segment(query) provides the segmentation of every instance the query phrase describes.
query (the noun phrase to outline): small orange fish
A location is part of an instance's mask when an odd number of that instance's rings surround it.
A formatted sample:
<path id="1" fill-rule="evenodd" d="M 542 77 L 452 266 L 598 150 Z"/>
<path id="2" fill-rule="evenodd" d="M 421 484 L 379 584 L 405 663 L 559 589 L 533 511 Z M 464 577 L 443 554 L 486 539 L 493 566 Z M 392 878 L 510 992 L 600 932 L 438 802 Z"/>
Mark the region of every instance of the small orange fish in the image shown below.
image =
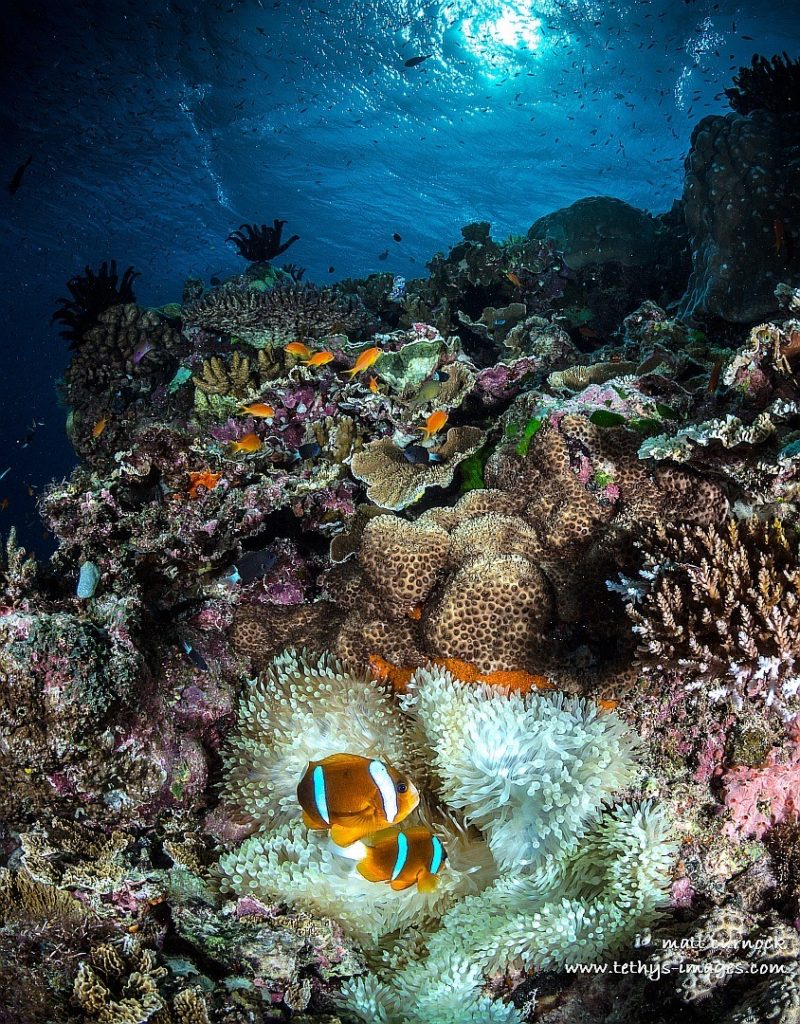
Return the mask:
<path id="1" fill-rule="evenodd" d="M 510 282 L 516 287 L 522 287 L 522 282 L 518 275 L 511 271 L 506 271 L 505 275 Z"/>
<path id="2" fill-rule="evenodd" d="M 311 357 L 313 353 L 304 343 L 297 341 L 298 342 L 293 342 L 285 346 L 284 351 L 291 355 L 301 359 L 307 359 Z"/>
<path id="3" fill-rule="evenodd" d="M 240 411 L 240 415 L 249 415 L 255 418 L 267 419 L 274 416 L 274 408 L 267 404 L 260 402 L 256 402 L 243 406 Z"/>
<path id="4" fill-rule="evenodd" d="M 578 328 L 580 334 L 585 338 L 590 339 L 599 339 L 600 335 L 595 329 L 587 325 L 583 325 Z"/>
<path id="5" fill-rule="evenodd" d="M 346 753 L 337 753 L 318 761 L 310 762 L 297 788 L 297 796 L 306 826 L 314 830 L 329 829 L 331 839 L 337 846 L 348 846 L 367 835 L 377 832 L 406 818 L 419 802 L 419 793 L 411 782 L 383 761 Z"/>
<path id="6" fill-rule="evenodd" d="M 103 417 L 95 422 L 92 428 L 91 435 L 95 439 L 101 436 L 108 424 L 108 417 Z"/>
<path id="7" fill-rule="evenodd" d="M 310 358 L 304 360 L 304 365 L 311 368 L 320 367 L 329 363 L 334 360 L 335 356 L 332 352 L 325 350 L 314 353 Z"/>
<path id="8" fill-rule="evenodd" d="M 249 454 L 257 452 L 261 449 L 262 445 L 261 437 L 251 431 L 238 441 L 234 441 L 230 443 L 230 449 L 231 453 L 244 453 Z"/>
<path id="9" fill-rule="evenodd" d="M 403 831 L 391 828 L 379 832 L 368 841 L 367 855 L 357 864 L 357 871 L 370 882 L 387 882 L 394 891 L 404 890 L 416 884 L 419 892 L 433 892 L 438 884 L 438 874 L 447 856 L 440 839 L 423 826 L 414 826 Z"/>
<path id="10" fill-rule="evenodd" d="M 358 357 L 352 369 L 346 372 L 352 378 L 357 374 L 371 368 L 384 352 L 380 347 L 374 346 L 362 352 Z"/>
<path id="11" fill-rule="evenodd" d="M 619 701 L 612 699 L 600 699 L 597 703 L 601 710 L 606 711 L 611 711 L 615 709 L 618 705 Z"/>
<path id="12" fill-rule="evenodd" d="M 374 375 L 369 378 L 369 390 L 374 394 L 378 394 L 380 391 L 377 379 Z"/>
<path id="13" fill-rule="evenodd" d="M 4 511 L 8 509 L 9 505 L 9 499 L 6 497 L 0 501 L 0 510 Z"/>
<path id="14" fill-rule="evenodd" d="M 713 394 L 717 389 L 724 363 L 724 359 L 720 358 L 715 361 L 712 367 L 707 388 L 708 394 Z"/>
<path id="15" fill-rule="evenodd" d="M 427 419 L 424 428 L 422 428 L 424 440 L 427 440 L 442 429 L 448 421 L 448 414 L 444 411 L 440 410 L 431 414 Z"/>

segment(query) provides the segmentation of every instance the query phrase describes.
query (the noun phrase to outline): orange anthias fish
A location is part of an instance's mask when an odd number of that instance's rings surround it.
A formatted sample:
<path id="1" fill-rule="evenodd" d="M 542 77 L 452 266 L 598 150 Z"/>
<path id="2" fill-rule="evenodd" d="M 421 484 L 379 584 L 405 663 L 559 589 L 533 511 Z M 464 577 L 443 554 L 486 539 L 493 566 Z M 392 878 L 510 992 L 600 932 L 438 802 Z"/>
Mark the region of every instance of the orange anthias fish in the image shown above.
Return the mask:
<path id="1" fill-rule="evenodd" d="M 512 284 L 517 287 L 522 287 L 522 282 L 518 275 L 511 271 L 506 271 L 505 275 Z"/>
<path id="2" fill-rule="evenodd" d="M 378 394 L 380 390 L 376 376 L 371 376 L 368 383 L 369 389 L 373 394 Z"/>
<path id="3" fill-rule="evenodd" d="M 298 801 L 303 811 L 303 821 L 310 829 L 330 829 L 331 840 L 338 846 L 348 846 L 365 836 L 379 831 L 406 818 L 419 802 L 419 793 L 411 782 L 383 761 L 346 753 L 337 753 L 318 761 L 310 762 L 297 788 Z"/>
<path id="4" fill-rule="evenodd" d="M 231 453 L 244 453 L 249 454 L 254 453 L 260 450 L 262 446 L 261 438 L 252 431 L 237 441 L 230 442 L 230 449 Z"/>
<path id="5" fill-rule="evenodd" d="M 313 355 L 312 350 L 307 347 L 304 343 L 297 341 L 286 345 L 284 349 L 287 353 L 300 359 L 308 359 Z"/>
<path id="6" fill-rule="evenodd" d="M 372 882 L 388 882 L 391 888 L 396 891 L 407 889 L 416 883 L 419 892 L 432 892 L 438 884 L 438 874 L 447 856 L 440 840 L 423 826 L 413 826 L 404 831 L 394 828 L 387 829 L 374 836 L 368 843 L 367 855 L 357 864 L 357 869 L 362 876 Z"/>
<path id="7" fill-rule="evenodd" d="M 311 357 L 304 360 L 304 365 L 314 368 L 315 367 L 319 367 L 327 364 L 334 360 L 335 356 L 332 352 L 325 350 L 314 353 Z"/>
<path id="8" fill-rule="evenodd" d="M 424 439 L 427 440 L 442 429 L 448 421 L 448 414 L 444 411 L 440 410 L 431 414 L 427 419 L 424 427 L 422 428 Z"/>
<path id="9" fill-rule="evenodd" d="M 351 378 L 357 374 L 366 370 L 373 366 L 383 353 L 381 347 L 373 346 L 362 352 L 358 357 L 352 369 L 346 372 Z"/>
<path id="10" fill-rule="evenodd" d="M 249 415 L 255 418 L 260 418 L 265 419 L 273 417 L 275 412 L 272 406 L 262 402 L 256 402 L 241 407 L 240 415 Z"/>
<path id="11" fill-rule="evenodd" d="M 108 424 L 108 417 L 103 417 L 95 422 L 92 428 L 91 435 L 95 439 L 101 436 Z"/>

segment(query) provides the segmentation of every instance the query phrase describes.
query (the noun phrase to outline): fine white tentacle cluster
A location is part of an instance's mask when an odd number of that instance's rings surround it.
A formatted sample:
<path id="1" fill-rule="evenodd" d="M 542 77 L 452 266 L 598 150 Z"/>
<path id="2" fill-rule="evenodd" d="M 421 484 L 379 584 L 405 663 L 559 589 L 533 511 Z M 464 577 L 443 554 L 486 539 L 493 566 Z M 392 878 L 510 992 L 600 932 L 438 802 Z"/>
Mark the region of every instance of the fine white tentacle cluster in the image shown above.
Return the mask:
<path id="1" fill-rule="evenodd" d="M 664 906 L 674 848 L 666 815 L 653 802 L 613 804 L 614 793 L 635 783 L 637 740 L 618 716 L 584 700 L 551 693 L 512 694 L 488 687 L 463 684 L 442 668 L 419 669 L 400 701 L 379 684 L 330 657 L 309 661 L 303 653 L 285 652 L 253 685 L 240 710 L 239 730 L 229 752 L 226 802 L 261 825 L 260 831 L 219 860 L 222 891 L 297 904 L 338 920 L 381 967 L 344 985 L 343 995 L 348 1011 L 377 1024 L 459 1024 L 470 1021 L 509 1024 L 522 1020 L 517 1009 L 482 994 L 487 976 L 517 967 L 557 968 L 567 963 L 596 961 L 631 942 L 638 931 L 650 925 Z M 436 892 L 427 894 L 366 881 L 322 833 L 309 832 L 301 823 L 293 790 L 308 761 L 338 751 L 381 756 L 407 771 L 424 793 L 421 805 L 408 824 L 420 819 L 440 836 L 449 854 Z"/>

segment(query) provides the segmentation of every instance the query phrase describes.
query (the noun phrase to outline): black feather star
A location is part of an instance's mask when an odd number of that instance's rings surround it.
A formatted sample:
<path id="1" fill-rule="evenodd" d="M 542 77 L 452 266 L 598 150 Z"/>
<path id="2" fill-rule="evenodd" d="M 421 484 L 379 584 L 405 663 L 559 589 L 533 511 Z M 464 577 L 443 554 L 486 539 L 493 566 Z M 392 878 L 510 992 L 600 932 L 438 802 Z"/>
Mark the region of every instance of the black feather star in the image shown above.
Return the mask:
<path id="1" fill-rule="evenodd" d="M 66 284 L 72 298 L 61 298 L 58 302 L 60 306 L 52 316 L 51 322 L 60 322 L 66 326 L 60 335 L 69 340 L 71 349 L 79 347 L 85 333 L 96 324 L 99 315 L 112 306 L 136 302 L 132 282 L 139 275 L 129 266 L 119 280 L 116 261 L 111 260 L 110 264 L 105 260 L 96 274 L 91 267 L 86 266 L 83 274 L 74 276 Z"/>
<path id="2" fill-rule="evenodd" d="M 240 255 L 250 262 L 266 262 L 275 258 L 284 252 L 295 242 L 300 239 L 298 235 L 291 236 L 287 242 L 281 244 L 282 230 L 287 221 L 275 219 L 272 228 L 266 225 L 244 224 L 238 229 L 230 234 L 227 239 L 234 242 Z"/>

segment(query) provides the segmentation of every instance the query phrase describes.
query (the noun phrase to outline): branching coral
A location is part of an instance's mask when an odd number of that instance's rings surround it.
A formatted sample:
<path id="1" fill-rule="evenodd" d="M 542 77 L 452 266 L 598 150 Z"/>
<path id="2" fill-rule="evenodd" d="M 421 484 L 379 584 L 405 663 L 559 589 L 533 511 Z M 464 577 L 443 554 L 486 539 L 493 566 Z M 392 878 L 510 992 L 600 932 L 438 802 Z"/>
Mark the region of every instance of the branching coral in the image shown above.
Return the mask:
<path id="1" fill-rule="evenodd" d="M 12 526 L 4 545 L 0 545 L 0 604 L 7 609 L 28 610 L 28 603 L 34 596 L 34 588 L 38 570 L 35 558 L 28 556 L 25 549 L 17 543 L 16 530 Z"/>
<path id="2" fill-rule="evenodd" d="M 741 114 L 749 114 L 757 109 L 780 113 L 800 110 L 800 59 L 791 60 L 786 52 L 768 59 L 758 54 L 753 55 L 750 66 L 742 66 L 733 80 L 735 86 L 724 91 L 732 109 Z"/>
<path id="3" fill-rule="evenodd" d="M 301 236 L 293 235 L 285 242 L 281 243 L 282 229 L 288 221 L 275 219 L 272 228 L 266 225 L 244 224 L 238 229 L 230 234 L 227 240 L 233 241 L 240 255 L 247 260 L 253 262 L 270 261 L 285 252 Z"/>
<path id="4" fill-rule="evenodd" d="M 70 299 L 63 298 L 59 300 L 60 308 L 53 314 L 52 321 L 58 321 L 66 326 L 61 335 L 70 340 L 70 348 L 77 348 L 81 346 L 86 331 L 95 324 L 101 314 L 110 307 L 122 304 L 134 303 L 133 280 L 138 275 L 130 266 L 119 280 L 116 263 L 113 259 L 109 264 L 104 261 L 97 274 L 87 265 L 83 275 L 76 275 L 67 282 L 67 287 L 71 295 Z"/>
<path id="5" fill-rule="evenodd" d="M 798 636 L 800 629 L 800 557 L 795 530 L 788 531 L 777 521 L 768 524 L 751 518 L 740 523 L 731 520 L 719 526 L 659 528 L 642 542 L 644 591 L 641 601 L 632 601 L 627 608 L 639 638 L 638 658 L 646 671 L 658 673 L 676 667 L 686 674 L 696 688 L 702 687 L 711 699 L 729 699 L 740 707 L 744 699 L 756 697 L 785 714 L 798 707 L 797 696 L 800 685 Z"/>
<path id="6" fill-rule="evenodd" d="M 631 940 L 636 930 L 651 922 L 664 902 L 666 878 L 673 852 L 664 815 L 649 804 L 600 812 L 615 790 L 633 782 L 635 741 L 620 719 L 584 701 L 534 693 L 522 696 L 459 682 L 444 669 L 418 670 L 400 707 L 379 685 L 326 657 L 315 663 L 290 652 L 280 657 L 243 703 L 228 765 L 226 797 L 263 825 L 287 817 L 291 809 L 290 787 L 301 775 L 307 759 L 334 750 L 389 752 L 429 787 L 422 812 L 445 841 L 449 859 L 436 893 L 402 892 L 365 880 L 320 836 L 295 821 L 254 836 L 219 861 L 223 891 L 303 903 L 337 919 L 373 951 L 401 926 L 414 925 L 414 931 L 385 955 L 379 974 L 351 983 L 344 991 L 348 1007 L 368 1020 L 393 1024 L 520 1019 L 516 1011 L 491 1002 L 480 993 L 486 975 L 520 964 L 546 967 L 595 959 Z M 479 834 L 466 830 L 461 814 L 478 826 Z"/>

